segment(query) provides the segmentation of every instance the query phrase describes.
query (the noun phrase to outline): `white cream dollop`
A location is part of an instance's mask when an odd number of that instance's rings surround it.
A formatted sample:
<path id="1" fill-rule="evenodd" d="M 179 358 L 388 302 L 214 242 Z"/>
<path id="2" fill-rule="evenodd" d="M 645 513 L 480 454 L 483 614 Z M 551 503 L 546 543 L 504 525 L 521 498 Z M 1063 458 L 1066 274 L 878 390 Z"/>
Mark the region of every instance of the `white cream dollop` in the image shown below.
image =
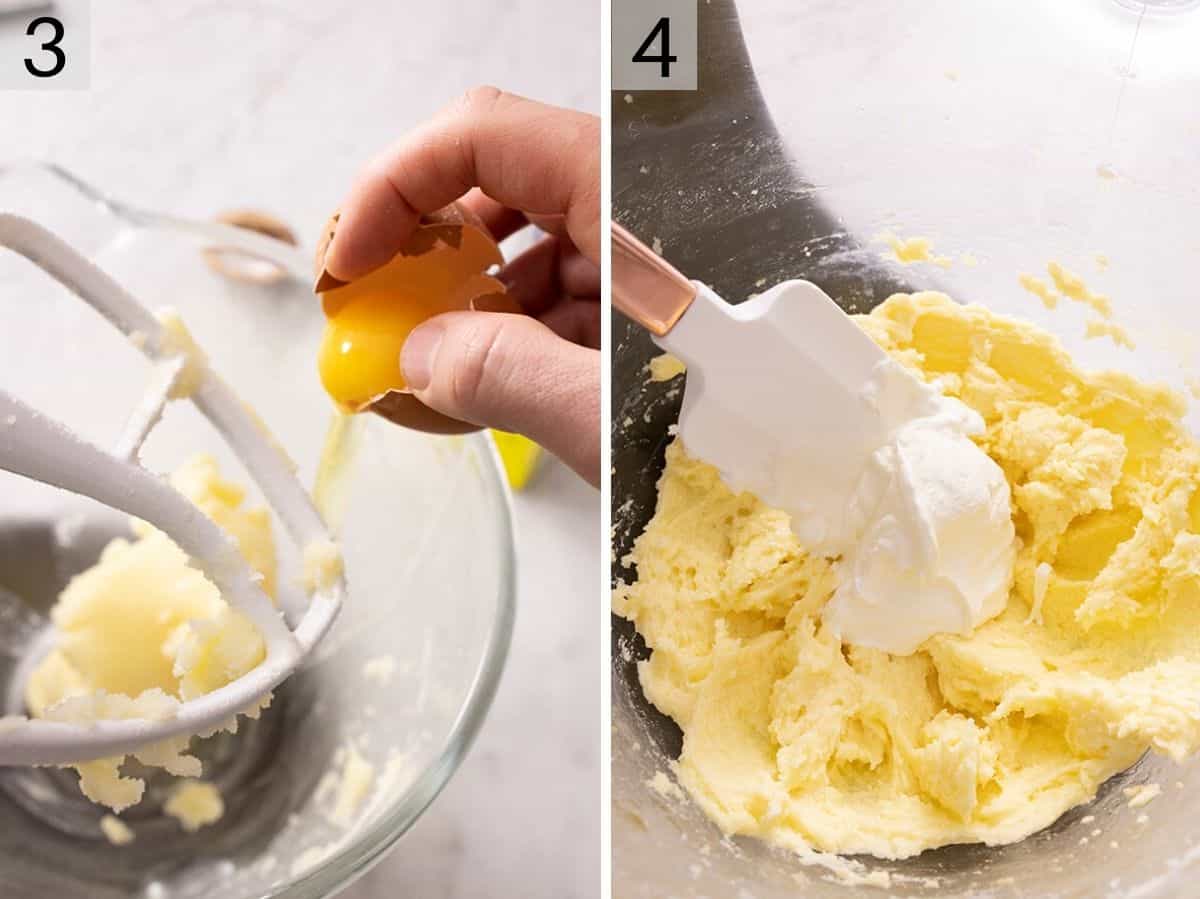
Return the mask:
<path id="1" fill-rule="evenodd" d="M 840 523 L 821 550 L 841 556 L 837 564 L 838 586 L 823 611 L 823 623 L 844 641 L 897 654 L 913 653 L 928 637 L 941 633 L 967 634 L 1003 610 L 1010 588 L 1017 544 L 1012 520 L 1010 490 L 1001 468 L 970 439 L 984 430 L 983 418 L 963 404 L 914 378 L 891 359 L 879 365 L 864 398 L 879 411 L 886 440 L 872 453 L 844 509 L 830 517 Z"/>

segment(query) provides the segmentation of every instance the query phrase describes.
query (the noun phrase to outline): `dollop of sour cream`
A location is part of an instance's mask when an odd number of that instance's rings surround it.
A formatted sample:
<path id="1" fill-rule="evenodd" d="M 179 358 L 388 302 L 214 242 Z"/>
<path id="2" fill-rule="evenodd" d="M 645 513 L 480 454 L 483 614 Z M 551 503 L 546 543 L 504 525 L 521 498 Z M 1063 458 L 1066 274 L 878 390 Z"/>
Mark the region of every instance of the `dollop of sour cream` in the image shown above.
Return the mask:
<path id="1" fill-rule="evenodd" d="M 984 431 L 983 418 L 961 402 L 914 378 L 892 359 L 880 363 L 862 397 L 881 415 L 883 442 L 872 452 L 843 508 L 814 509 L 826 534 L 819 551 L 839 557 L 836 566 L 838 584 L 822 615 L 824 624 L 845 642 L 908 655 L 934 634 L 966 634 L 1003 611 L 1010 590 L 1017 543 L 1012 518 L 1009 486 L 1000 467 L 970 438 Z"/>

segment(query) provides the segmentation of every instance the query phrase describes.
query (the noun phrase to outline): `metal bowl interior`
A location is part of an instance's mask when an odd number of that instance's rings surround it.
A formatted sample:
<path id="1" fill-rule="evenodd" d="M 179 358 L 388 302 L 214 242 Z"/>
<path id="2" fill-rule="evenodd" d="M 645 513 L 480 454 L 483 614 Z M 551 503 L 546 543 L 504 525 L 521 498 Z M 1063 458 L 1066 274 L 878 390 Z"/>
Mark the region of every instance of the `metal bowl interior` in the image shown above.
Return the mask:
<path id="1" fill-rule="evenodd" d="M 1056 333 L 1084 365 L 1114 367 L 1185 390 L 1196 374 L 1200 311 L 1194 300 L 1200 191 L 1187 173 L 1200 163 L 1200 145 L 1179 104 L 1200 86 L 1200 63 L 1183 48 L 1200 32 L 1200 13 L 1165 15 L 1099 0 L 1016 10 L 1009 4 L 897 3 L 888 5 L 715 0 L 700 6 L 700 91 L 693 93 L 645 92 L 612 96 L 614 217 L 689 275 L 734 301 L 790 277 L 818 283 L 849 312 L 865 312 L 897 290 L 933 289 L 1033 320 Z M 1199 854 L 1200 769 L 1150 756 L 1108 783 L 1094 802 L 1065 814 L 1054 826 L 1012 846 L 949 846 L 900 863 L 857 858 L 861 877 L 890 880 L 889 896 L 1186 896 Z M 662 795 L 647 785 L 681 750 L 681 732 L 643 697 L 635 667 L 648 651 L 628 621 L 613 618 L 613 887 L 630 898 L 669 895 L 842 896 L 864 887 L 751 839 L 726 839 L 691 802 Z M 622 560 L 654 511 L 657 484 L 684 382 L 649 383 L 645 364 L 659 352 L 645 334 L 615 314 L 612 399 L 614 580 L 637 577 Z M 1058 260 L 1113 297 L 1117 319 L 1138 341 L 1134 354 L 1083 336 L 1083 313 L 1046 310 L 1016 283 L 1021 271 L 1041 273 L 1050 260 Z M 900 266 L 887 260 L 883 232 L 928 236 L 952 265 Z M 1127 808 L 1120 787 L 1145 780 L 1163 784 L 1165 800 L 1142 811 Z"/>

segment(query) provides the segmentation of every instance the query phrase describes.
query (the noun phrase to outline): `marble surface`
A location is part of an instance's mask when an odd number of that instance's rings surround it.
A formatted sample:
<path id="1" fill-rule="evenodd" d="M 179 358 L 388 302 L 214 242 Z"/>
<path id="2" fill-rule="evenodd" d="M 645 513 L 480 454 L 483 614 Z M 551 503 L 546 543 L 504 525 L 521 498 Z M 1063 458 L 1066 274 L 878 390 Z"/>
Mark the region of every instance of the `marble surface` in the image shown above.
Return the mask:
<path id="1" fill-rule="evenodd" d="M 474 84 L 489 83 L 537 98 L 594 112 L 599 100 L 599 7 L 594 3 L 517 0 L 503 5 L 473 0 L 453 4 L 348 0 L 342 2 L 178 0 L 169 4 L 109 0 L 95 4 L 92 85 L 88 92 L 0 93 L 0 160 L 35 157 L 55 160 L 130 203 L 202 217 L 232 206 L 255 206 L 281 216 L 311 241 L 357 169 L 378 149 Z M 429 811 L 378 866 L 342 894 L 346 899 L 382 899 L 399 895 L 436 899 L 489 896 L 590 897 L 599 894 L 599 496 L 553 459 L 515 503 L 520 569 L 519 609 L 511 655 L 491 714 L 464 765 Z"/>
<path id="2" fill-rule="evenodd" d="M 599 539 L 598 494 L 559 463 L 553 463 L 515 501 L 521 570 L 517 624 L 508 665 L 491 713 L 474 748 L 447 788 L 388 858 L 342 895 L 344 899 L 392 899 L 399 895 L 429 899 L 520 896 L 524 899 L 581 899 L 600 896 L 599 737 L 600 671 L 597 658 L 600 617 L 597 597 Z"/>

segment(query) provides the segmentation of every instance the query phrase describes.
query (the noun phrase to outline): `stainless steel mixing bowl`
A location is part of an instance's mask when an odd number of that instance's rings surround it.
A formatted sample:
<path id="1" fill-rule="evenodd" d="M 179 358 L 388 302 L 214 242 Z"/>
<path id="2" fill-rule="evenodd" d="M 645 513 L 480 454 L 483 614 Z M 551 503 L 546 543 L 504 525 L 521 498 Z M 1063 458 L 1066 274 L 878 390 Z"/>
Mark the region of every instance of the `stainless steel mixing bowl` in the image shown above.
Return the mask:
<path id="1" fill-rule="evenodd" d="M 684 271 L 733 299 L 789 277 L 812 279 L 850 311 L 866 311 L 897 289 L 932 288 L 1030 318 L 1058 333 L 1087 365 L 1113 365 L 1184 388 L 1195 375 L 1200 317 L 1194 290 L 1200 216 L 1200 133 L 1193 100 L 1200 88 L 1200 12 L 1170 13 L 1103 0 L 1043 4 L 916 2 L 866 4 L 713 0 L 699 5 L 700 91 L 693 93 L 617 93 L 612 97 L 614 217 Z M 1104 786 L 1098 799 L 1015 846 L 949 846 L 900 863 L 855 858 L 861 877 L 889 875 L 888 896 L 1193 896 L 1200 853 L 1200 769 L 1148 757 Z M 692 803 L 660 794 L 648 784 L 680 751 L 680 729 L 644 700 L 635 669 L 648 650 L 628 622 L 613 618 L 613 894 L 624 898 L 837 896 L 876 892 L 751 839 L 726 839 Z M 644 366 L 658 351 L 643 333 L 618 316 L 614 320 L 613 453 L 614 579 L 637 577 L 620 561 L 653 513 L 657 480 L 681 396 L 678 382 L 647 383 Z M 1134 331 L 1138 353 L 1082 339 L 1082 315 L 1050 314 L 1016 285 L 1019 271 L 1037 271 L 1053 258 L 1078 269 L 1115 298 L 1117 320 Z M 882 260 L 881 231 L 930 236 L 955 264 L 901 268 Z M 1165 794 L 1145 809 L 1129 809 L 1121 788 L 1139 782 L 1161 783 Z"/>

